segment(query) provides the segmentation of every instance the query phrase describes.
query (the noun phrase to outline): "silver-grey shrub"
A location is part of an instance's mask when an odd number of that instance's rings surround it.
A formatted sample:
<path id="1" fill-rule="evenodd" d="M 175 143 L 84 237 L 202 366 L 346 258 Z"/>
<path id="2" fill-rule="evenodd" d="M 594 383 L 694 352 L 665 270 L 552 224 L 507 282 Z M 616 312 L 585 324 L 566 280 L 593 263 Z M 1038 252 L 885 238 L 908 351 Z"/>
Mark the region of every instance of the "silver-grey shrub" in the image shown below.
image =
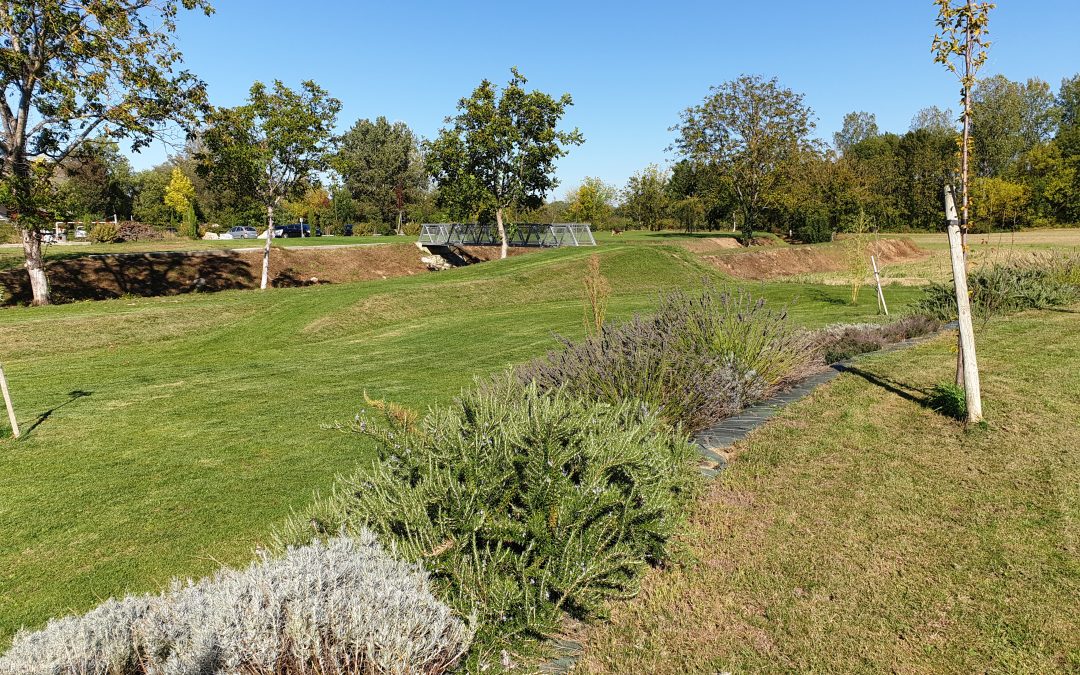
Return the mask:
<path id="1" fill-rule="evenodd" d="M 427 574 L 418 566 L 395 559 L 382 549 L 371 532 L 363 531 L 355 538 L 339 537 L 288 550 L 282 558 L 264 557 L 244 570 L 226 570 L 196 583 L 176 584 L 164 594 L 109 600 L 87 614 L 52 621 L 42 630 L 18 633 L 10 650 L 0 658 L 0 674 L 87 674 L 91 675 L 239 673 L 441 673 L 451 669 L 468 649 L 473 629 L 430 593 Z"/>

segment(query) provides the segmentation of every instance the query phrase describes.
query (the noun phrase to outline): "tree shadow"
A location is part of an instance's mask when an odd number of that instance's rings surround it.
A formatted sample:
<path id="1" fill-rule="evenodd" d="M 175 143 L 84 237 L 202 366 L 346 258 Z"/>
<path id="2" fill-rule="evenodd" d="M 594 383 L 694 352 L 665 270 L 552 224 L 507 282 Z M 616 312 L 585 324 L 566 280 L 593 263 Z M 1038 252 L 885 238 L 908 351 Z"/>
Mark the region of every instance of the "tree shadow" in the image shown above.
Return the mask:
<path id="1" fill-rule="evenodd" d="M 150 297 L 246 288 L 253 288 L 255 283 L 249 263 L 235 252 L 154 252 L 150 253 L 112 254 L 72 256 L 50 261 L 46 269 L 55 301 L 100 300 L 131 296 Z M 21 268 L 0 272 L 0 285 L 3 289 L 3 304 L 28 304 L 32 296 L 27 274 Z"/>
<path id="2" fill-rule="evenodd" d="M 806 291 L 808 298 L 818 302 L 835 305 L 841 305 L 850 306 L 850 300 L 833 295 L 820 288 L 811 287 Z"/>
<path id="3" fill-rule="evenodd" d="M 928 406 L 930 392 L 924 389 L 908 385 L 870 372 L 849 364 L 839 363 L 830 367 L 844 373 L 849 373 L 860 377 L 870 383 L 904 399 L 926 407 Z"/>
<path id="4" fill-rule="evenodd" d="M 37 418 L 24 432 L 22 436 L 27 436 L 43 423 L 50 418 L 53 413 L 81 398 L 89 397 L 94 392 L 83 390 L 74 390 L 68 393 L 69 398 L 65 401 L 51 408 L 40 414 Z"/>

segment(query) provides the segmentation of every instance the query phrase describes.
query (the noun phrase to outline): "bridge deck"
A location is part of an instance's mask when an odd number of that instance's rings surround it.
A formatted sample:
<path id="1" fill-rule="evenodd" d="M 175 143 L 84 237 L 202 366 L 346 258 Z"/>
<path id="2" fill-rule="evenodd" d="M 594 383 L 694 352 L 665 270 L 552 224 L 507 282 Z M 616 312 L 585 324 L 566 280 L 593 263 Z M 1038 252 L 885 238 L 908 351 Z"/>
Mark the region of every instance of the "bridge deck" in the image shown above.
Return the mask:
<path id="1" fill-rule="evenodd" d="M 507 241 L 510 246 L 559 247 L 564 246 L 596 246 L 589 223 L 556 223 L 554 224 L 515 224 L 506 226 Z M 418 243 L 422 245 L 444 246 L 455 245 L 484 246 L 501 244 L 496 225 L 484 225 L 472 223 L 446 223 L 444 224 L 422 224 Z"/>

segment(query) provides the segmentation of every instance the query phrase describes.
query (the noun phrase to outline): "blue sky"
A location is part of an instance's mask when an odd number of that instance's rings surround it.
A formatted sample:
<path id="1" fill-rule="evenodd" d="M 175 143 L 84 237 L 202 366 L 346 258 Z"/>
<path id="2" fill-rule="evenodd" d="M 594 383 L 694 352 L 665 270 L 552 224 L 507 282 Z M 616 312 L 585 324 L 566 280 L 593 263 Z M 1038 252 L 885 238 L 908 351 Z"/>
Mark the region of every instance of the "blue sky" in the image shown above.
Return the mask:
<path id="1" fill-rule="evenodd" d="M 559 163 L 557 198 L 588 175 L 622 186 L 631 174 L 649 163 L 670 161 L 671 126 L 683 108 L 700 102 L 712 86 L 747 72 L 778 77 L 783 85 L 805 94 L 818 119 L 817 135 L 829 140 L 847 111 L 864 110 L 875 113 L 882 130 L 905 131 L 916 110 L 929 105 L 954 108 L 959 86 L 943 68 L 932 63 L 930 49 L 936 11 L 930 0 L 847 0 L 668 2 L 477 2 L 217 0 L 213 17 L 188 12 L 180 18 L 177 37 L 188 67 L 208 83 L 212 104 L 240 105 L 253 81 L 279 79 L 290 85 L 313 78 L 344 104 L 338 123 L 342 131 L 359 118 L 380 116 L 405 121 L 423 137 L 433 137 L 457 102 L 484 77 L 504 83 L 513 64 L 519 67 L 533 86 L 557 95 L 568 91 L 575 100 L 565 125 L 579 127 L 587 141 Z M 1002 74 L 1012 79 L 1043 78 L 1056 90 L 1062 78 L 1080 72 L 1080 3 L 1076 0 L 1001 0 L 991 16 L 991 56 L 981 75 Z M 136 169 L 164 161 L 166 148 L 158 145 L 132 157 Z"/>

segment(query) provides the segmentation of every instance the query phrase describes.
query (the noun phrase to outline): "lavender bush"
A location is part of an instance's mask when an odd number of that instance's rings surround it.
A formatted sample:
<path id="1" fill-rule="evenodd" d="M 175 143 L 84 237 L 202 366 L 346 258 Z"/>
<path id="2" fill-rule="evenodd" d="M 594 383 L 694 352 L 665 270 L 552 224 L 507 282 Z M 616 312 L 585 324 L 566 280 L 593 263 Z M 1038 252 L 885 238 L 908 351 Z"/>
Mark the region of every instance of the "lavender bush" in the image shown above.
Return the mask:
<path id="1" fill-rule="evenodd" d="M 585 399 L 613 403 L 625 400 L 641 401 L 657 411 L 668 424 L 692 431 L 710 426 L 804 375 L 815 361 L 816 353 L 811 335 L 793 325 L 785 311 L 773 311 L 746 294 L 721 292 L 707 286 L 700 296 L 692 297 L 678 291 L 662 296 L 659 310 L 651 317 L 638 316 L 623 324 L 605 324 L 597 334 L 576 342 L 562 339 L 562 348 L 515 370 L 520 382 L 535 382 L 543 390 L 563 389 Z"/>
<path id="2" fill-rule="evenodd" d="M 396 559 L 384 552 L 370 532 L 360 530 L 354 538 L 341 537 L 288 550 L 280 560 L 266 557 L 242 571 L 226 570 L 196 583 L 179 584 L 161 595 L 109 600 L 87 614 L 52 621 L 41 631 L 18 633 L 10 650 L 0 658 L 0 674 L 90 675 L 239 673 L 262 674 L 442 673 L 451 669 L 468 649 L 473 629 L 431 594 L 426 573 L 417 566 Z"/>

